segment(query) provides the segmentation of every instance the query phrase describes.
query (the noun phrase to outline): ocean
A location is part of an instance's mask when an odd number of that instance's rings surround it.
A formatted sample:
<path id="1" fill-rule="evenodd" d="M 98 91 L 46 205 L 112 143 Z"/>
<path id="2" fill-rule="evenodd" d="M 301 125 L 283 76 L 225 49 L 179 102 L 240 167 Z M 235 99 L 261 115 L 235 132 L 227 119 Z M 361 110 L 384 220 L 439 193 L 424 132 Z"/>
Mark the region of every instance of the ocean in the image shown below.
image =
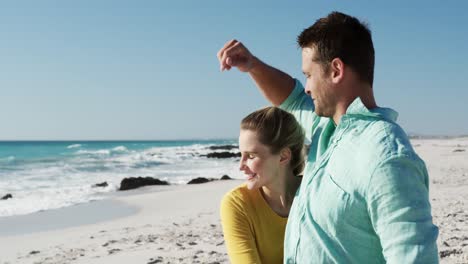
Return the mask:
<path id="1" fill-rule="evenodd" d="M 0 198 L 7 194 L 11 194 L 14 198 L 6 200 L 0 200 L 0 217 L 25 214 L 46 210 L 60 208 L 107 198 L 115 195 L 120 185 L 121 180 L 127 177 L 152 177 L 167 181 L 172 184 L 185 184 L 190 180 L 197 177 L 218 178 L 226 174 L 233 178 L 242 178 L 238 168 L 238 158 L 215 159 L 202 156 L 209 153 L 226 151 L 238 153 L 238 149 L 224 150 L 212 150 L 209 146 L 237 145 L 237 140 L 183 140 L 181 141 L 0 141 Z M 100 182 L 108 182 L 108 187 L 91 187 Z"/>

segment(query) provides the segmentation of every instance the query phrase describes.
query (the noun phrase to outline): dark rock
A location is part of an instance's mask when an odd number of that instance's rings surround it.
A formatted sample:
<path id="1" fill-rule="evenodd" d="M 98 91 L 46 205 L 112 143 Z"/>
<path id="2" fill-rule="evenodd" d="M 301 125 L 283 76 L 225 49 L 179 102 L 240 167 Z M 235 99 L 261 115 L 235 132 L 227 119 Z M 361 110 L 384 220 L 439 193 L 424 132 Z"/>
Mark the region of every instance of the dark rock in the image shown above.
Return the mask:
<path id="1" fill-rule="evenodd" d="M 40 253 L 40 251 L 38 251 L 34 250 L 29 253 L 31 255 L 32 255 Z"/>
<path id="2" fill-rule="evenodd" d="M 98 187 L 107 187 L 108 185 L 108 183 L 106 182 L 101 182 L 103 183 L 99 183 L 92 185 L 93 188 Z"/>
<path id="3" fill-rule="evenodd" d="M 232 158 L 241 157 L 241 154 L 239 152 L 235 153 L 231 152 L 214 152 L 212 153 L 208 153 L 207 155 L 203 155 L 201 156 L 206 156 L 208 158 Z"/>
<path id="4" fill-rule="evenodd" d="M 217 146 L 210 146 L 209 149 L 212 150 L 218 150 L 222 149 L 223 150 L 227 150 L 238 149 L 238 146 L 236 145 L 219 145 Z"/>
<path id="5" fill-rule="evenodd" d="M 121 251 L 121 249 L 115 248 L 108 251 L 109 256 L 110 255 L 115 253 Z"/>
<path id="6" fill-rule="evenodd" d="M 136 177 L 132 177 L 128 178 L 124 178 L 121 182 L 120 189 L 118 190 L 128 190 L 137 188 L 149 185 L 168 185 L 170 184 L 166 181 L 162 181 L 158 179 L 150 177 L 140 177 L 134 178 Z"/>
<path id="7" fill-rule="evenodd" d="M 186 184 L 199 184 L 209 182 L 215 180 L 213 179 L 209 179 L 201 177 L 198 178 L 196 178 L 191 180 Z"/>
<path id="8" fill-rule="evenodd" d="M 150 261 L 146 264 L 152 264 L 161 263 L 164 261 L 161 259 L 157 259 L 155 260 Z"/>
<path id="9" fill-rule="evenodd" d="M 6 200 L 14 197 L 10 194 L 7 194 L 1 198 L 0 199 L 1 200 Z"/>
<path id="10" fill-rule="evenodd" d="M 228 180 L 233 179 L 227 175 L 223 175 L 220 179 L 221 180 Z"/>
<path id="11" fill-rule="evenodd" d="M 454 249 L 450 250 L 444 250 L 439 253 L 440 258 L 444 258 L 453 254 L 461 254 L 463 253 L 462 250 L 458 249 Z"/>

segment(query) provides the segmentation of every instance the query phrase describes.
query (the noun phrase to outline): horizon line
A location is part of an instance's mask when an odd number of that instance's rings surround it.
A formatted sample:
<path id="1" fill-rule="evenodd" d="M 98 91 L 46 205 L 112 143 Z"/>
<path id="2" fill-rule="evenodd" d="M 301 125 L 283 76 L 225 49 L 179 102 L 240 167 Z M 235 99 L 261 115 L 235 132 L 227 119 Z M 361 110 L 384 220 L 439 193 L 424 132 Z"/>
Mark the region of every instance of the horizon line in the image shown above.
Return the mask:
<path id="1" fill-rule="evenodd" d="M 179 139 L 0 139 L 0 142 L 47 142 L 45 141 L 52 142 L 96 142 L 94 141 L 107 142 L 117 141 L 121 142 L 123 141 L 132 142 L 157 141 L 201 141 L 224 140 L 237 140 L 237 138 L 183 138 Z"/>

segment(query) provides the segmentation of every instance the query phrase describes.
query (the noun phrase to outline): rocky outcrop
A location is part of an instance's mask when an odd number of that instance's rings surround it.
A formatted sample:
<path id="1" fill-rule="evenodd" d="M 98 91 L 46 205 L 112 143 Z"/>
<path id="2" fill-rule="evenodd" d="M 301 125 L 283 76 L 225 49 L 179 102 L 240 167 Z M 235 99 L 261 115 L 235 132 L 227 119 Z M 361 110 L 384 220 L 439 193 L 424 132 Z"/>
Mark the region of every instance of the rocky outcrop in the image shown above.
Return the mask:
<path id="1" fill-rule="evenodd" d="M 203 155 L 201 156 L 206 156 L 208 158 L 219 158 L 217 159 L 226 158 L 236 158 L 241 157 L 241 154 L 239 152 L 235 153 L 231 152 L 214 152 L 210 153 L 206 154 L 208 155 Z"/>
<path id="2" fill-rule="evenodd" d="M 13 198 L 14 197 L 10 194 L 7 194 L 1 198 L 0 199 L 1 200 L 5 200 Z"/>
<path id="3" fill-rule="evenodd" d="M 156 178 L 148 177 L 132 177 L 128 178 L 124 178 L 121 182 L 119 190 L 121 191 L 126 190 L 134 189 L 145 186 L 152 185 L 168 185 L 170 184 L 166 181 L 162 181 Z"/>
<path id="4" fill-rule="evenodd" d="M 227 175 L 223 175 L 220 179 L 221 180 L 228 180 L 233 179 Z"/>
<path id="5" fill-rule="evenodd" d="M 227 150 L 238 149 L 238 146 L 234 145 L 220 145 L 216 146 L 210 146 L 209 149 L 212 150 Z"/>
<path id="6" fill-rule="evenodd" d="M 214 181 L 218 179 L 210 178 L 199 177 L 194 179 L 193 179 L 188 182 L 187 184 L 199 184 Z M 227 175 L 223 175 L 220 179 L 221 180 L 228 180 L 233 179 Z"/>
<path id="7" fill-rule="evenodd" d="M 191 180 L 186 184 L 199 184 L 209 182 L 215 180 L 213 179 L 210 178 L 210 179 L 202 177 L 198 177 L 200 178 L 196 178 Z"/>
<path id="8" fill-rule="evenodd" d="M 107 187 L 108 185 L 108 183 L 106 182 L 101 182 L 103 183 L 99 183 L 92 185 L 93 188 L 100 187 Z"/>

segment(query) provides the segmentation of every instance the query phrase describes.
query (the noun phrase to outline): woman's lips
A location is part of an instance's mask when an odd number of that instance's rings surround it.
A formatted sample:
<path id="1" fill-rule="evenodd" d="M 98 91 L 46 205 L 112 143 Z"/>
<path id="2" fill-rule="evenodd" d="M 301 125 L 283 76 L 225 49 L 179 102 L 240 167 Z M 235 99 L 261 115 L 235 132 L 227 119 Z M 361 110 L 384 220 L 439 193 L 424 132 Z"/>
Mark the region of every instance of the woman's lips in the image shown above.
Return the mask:
<path id="1" fill-rule="evenodd" d="M 247 176 L 247 180 L 251 180 L 255 178 L 257 174 L 252 174 L 250 175 L 245 175 Z"/>

